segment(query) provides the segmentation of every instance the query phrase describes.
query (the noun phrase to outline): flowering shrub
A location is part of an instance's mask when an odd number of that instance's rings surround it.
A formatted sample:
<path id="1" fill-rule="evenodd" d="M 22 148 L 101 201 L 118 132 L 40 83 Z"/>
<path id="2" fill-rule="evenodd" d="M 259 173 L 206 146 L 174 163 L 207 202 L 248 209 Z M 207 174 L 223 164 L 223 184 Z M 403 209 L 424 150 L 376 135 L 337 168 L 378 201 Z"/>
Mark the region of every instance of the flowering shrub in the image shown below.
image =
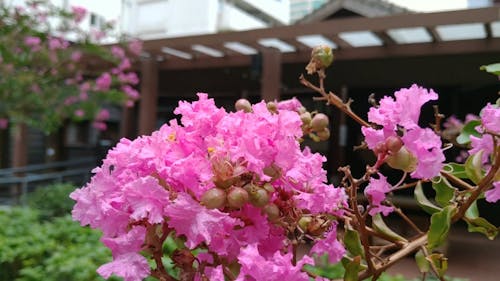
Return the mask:
<path id="1" fill-rule="evenodd" d="M 446 268 L 446 259 L 436 248 L 445 240 L 451 224 L 459 220 L 467 222 L 471 231 L 481 232 L 492 240 L 498 233 L 498 229 L 480 216 L 475 204 L 483 193 L 489 203 L 500 199 L 500 135 L 500 107 L 489 103 L 483 110 L 472 135 L 464 133 L 471 144 L 470 156 L 464 164 L 446 163 L 443 151 L 449 144 L 442 144 L 440 126 L 441 116 L 436 108 L 436 123 L 427 129 L 419 126 L 420 108 L 428 102 L 438 99 L 438 94 L 416 85 L 397 91 L 394 98 L 387 96 L 369 110 L 367 122 L 350 110 L 349 104 L 323 88 L 324 70 L 332 61 L 327 57 L 332 51 L 322 46 L 323 50 L 313 50 L 313 58 L 307 68 L 309 74 L 318 74 L 320 83 L 318 87 L 301 76 L 300 81 L 321 95 L 318 99 L 338 107 L 360 124 L 365 140 L 364 147 L 373 151 L 377 160 L 365 170 L 361 178 L 355 178 L 347 165 L 339 169 L 344 175 L 338 187 L 326 183 L 326 172 L 322 167 L 325 157 L 300 146 L 300 141 L 307 136 L 319 141 L 328 138 L 328 119 L 321 113 L 309 112 L 295 99 L 277 102 L 251 104 L 245 100 L 238 100 L 235 113 L 216 107 L 214 101 L 201 92 L 194 103 L 180 102 L 174 113 L 181 115 L 180 124 L 174 119 L 149 136 L 142 136 L 134 140 L 123 139 L 109 153 L 102 166 L 92 170 L 95 174 L 88 184 L 70 195 L 76 202 L 72 218 L 103 231 L 102 242 L 113 252 L 113 261 L 100 267 L 97 272 L 106 279 L 114 274 L 129 280 L 140 280 L 150 275 L 162 280 L 324 280 L 331 277 L 321 273 L 319 260 L 326 257 L 330 264 L 341 262 L 345 268 L 344 280 L 360 280 L 372 276 L 375 280 L 389 267 L 406 255 L 416 252 L 417 263 L 423 273 L 432 272 L 442 281 Z M 421 230 L 389 198 L 393 192 L 414 187 L 416 202 L 431 215 L 429 230 Z M 414 234 L 406 238 L 392 230 L 383 220 L 392 211 L 413 228 Z M 379 169 L 384 164 L 404 174 L 396 185 L 389 182 Z M 424 186 L 431 186 L 436 192 L 435 201 L 429 200 L 423 192 Z M 177 249 L 165 252 L 164 245 L 166 240 L 175 240 Z M 358 194 L 363 189 L 368 203 Z M 385 242 L 379 245 L 372 237 L 381 239 Z M 169 264 L 174 264 L 174 269 L 167 270 Z"/>
<path id="2" fill-rule="evenodd" d="M 36 0 L 27 2 L 27 6 L 11 8 L 0 3 L 0 63 L 0 129 L 6 128 L 9 123 L 19 124 L 21 123 L 50 132 L 61 126 L 64 120 L 94 120 L 93 126 L 99 129 L 106 129 L 105 121 L 110 115 L 102 106 L 113 104 L 132 106 L 139 95 L 131 86 L 138 83 L 138 77 L 131 69 L 131 59 L 139 55 L 141 51 L 141 41 L 131 41 L 125 48 L 118 45 L 109 48 L 99 44 L 103 39 L 110 36 L 111 24 L 104 24 L 101 29 L 87 31 L 81 27 L 81 23 L 87 16 L 87 11 L 80 7 L 74 7 L 67 11 L 52 5 L 45 1 Z M 106 67 L 96 68 L 97 62 Z"/>

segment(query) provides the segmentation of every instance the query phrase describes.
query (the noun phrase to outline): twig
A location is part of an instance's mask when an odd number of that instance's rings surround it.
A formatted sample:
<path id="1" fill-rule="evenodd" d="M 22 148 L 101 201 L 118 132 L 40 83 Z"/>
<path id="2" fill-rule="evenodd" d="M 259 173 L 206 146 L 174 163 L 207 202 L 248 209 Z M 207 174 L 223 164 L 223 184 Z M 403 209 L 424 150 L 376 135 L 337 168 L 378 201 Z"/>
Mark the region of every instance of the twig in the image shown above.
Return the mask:
<path id="1" fill-rule="evenodd" d="M 395 212 L 409 225 L 419 234 L 423 234 L 423 232 L 419 227 L 414 224 L 412 220 L 407 217 L 400 208 L 396 207 L 391 203 L 391 204 L 394 208 Z"/>
<path id="2" fill-rule="evenodd" d="M 468 190 L 473 190 L 474 188 L 473 186 L 457 177 L 447 172 L 441 171 L 441 175 L 450 181 Z"/>

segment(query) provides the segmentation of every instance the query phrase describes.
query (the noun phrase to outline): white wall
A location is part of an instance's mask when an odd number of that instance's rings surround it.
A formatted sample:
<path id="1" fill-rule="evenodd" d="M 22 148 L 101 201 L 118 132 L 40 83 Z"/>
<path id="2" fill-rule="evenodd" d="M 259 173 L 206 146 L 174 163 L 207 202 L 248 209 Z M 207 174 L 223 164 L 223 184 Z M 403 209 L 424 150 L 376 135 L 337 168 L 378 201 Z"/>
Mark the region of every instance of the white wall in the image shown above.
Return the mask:
<path id="1" fill-rule="evenodd" d="M 253 17 L 244 12 L 230 4 L 226 4 L 221 7 L 220 12 L 218 26 L 218 31 L 227 31 L 231 30 L 236 31 L 247 30 L 252 29 L 263 28 L 267 26 L 265 22 L 255 17 Z"/>
<path id="2" fill-rule="evenodd" d="M 245 2 L 249 5 L 251 5 L 265 13 L 283 24 L 290 24 L 290 0 L 238 0 L 244 2 Z"/>

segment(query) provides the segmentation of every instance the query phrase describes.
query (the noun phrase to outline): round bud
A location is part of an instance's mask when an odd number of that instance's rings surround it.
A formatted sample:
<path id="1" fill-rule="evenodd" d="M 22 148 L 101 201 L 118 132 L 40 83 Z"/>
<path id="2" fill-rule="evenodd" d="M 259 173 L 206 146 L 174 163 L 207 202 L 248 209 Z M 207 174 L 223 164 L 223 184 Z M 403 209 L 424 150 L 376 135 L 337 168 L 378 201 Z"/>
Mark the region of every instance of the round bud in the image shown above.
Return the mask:
<path id="1" fill-rule="evenodd" d="M 313 48 L 311 54 L 311 60 L 316 60 L 318 64 L 317 68 L 326 68 L 332 64 L 334 58 L 331 47 L 327 45 L 321 45 Z"/>
<path id="2" fill-rule="evenodd" d="M 261 188 L 259 188 L 250 193 L 249 191 L 249 200 L 251 204 L 257 207 L 262 207 L 269 203 L 269 196 L 266 190 Z"/>
<path id="3" fill-rule="evenodd" d="M 304 106 L 300 106 L 297 110 L 298 113 L 301 114 L 307 112 L 307 110 Z"/>
<path id="4" fill-rule="evenodd" d="M 305 112 L 301 114 L 300 117 L 303 124 L 310 124 L 310 123 L 312 120 L 311 114 L 309 112 Z"/>
<path id="5" fill-rule="evenodd" d="M 399 151 L 398 152 L 387 157 L 386 162 L 391 168 L 402 170 L 406 172 L 411 172 L 415 170 L 418 162 L 417 158 L 404 147 L 401 147 Z"/>
<path id="6" fill-rule="evenodd" d="M 206 207 L 210 209 L 220 208 L 224 206 L 226 201 L 226 194 L 224 190 L 217 188 L 213 188 L 206 191 L 201 198 L 201 203 Z"/>
<path id="7" fill-rule="evenodd" d="M 317 132 L 324 130 L 327 126 L 328 126 L 329 122 L 328 116 L 322 113 L 318 113 L 312 118 L 311 125 L 312 129 Z"/>
<path id="8" fill-rule="evenodd" d="M 277 104 L 274 102 L 268 102 L 266 105 L 267 108 L 269 112 L 273 113 L 277 113 L 278 109 Z"/>
<path id="9" fill-rule="evenodd" d="M 267 214 L 269 221 L 276 221 L 280 216 L 280 211 L 276 204 L 271 203 L 266 205 L 265 205 L 263 209 L 266 214 Z"/>
<path id="10" fill-rule="evenodd" d="M 235 103 L 235 107 L 237 111 L 242 110 L 245 112 L 251 112 L 252 110 L 252 108 L 250 102 L 246 99 L 240 99 Z"/>
<path id="11" fill-rule="evenodd" d="M 324 130 L 316 132 L 316 134 L 319 138 L 320 141 L 325 141 L 329 139 L 330 135 L 330 130 L 328 128 L 324 128 Z"/>
<path id="12" fill-rule="evenodd" d="M 248 192 L 244 189 L 240 187 L 232 187 L 231 189 L 230 187 L 227 197 L 228 205 L 233 208 L 241 208 L 244 204 L 248 202 L 249 198 Z"/>
<path id="13" fill-rule="evenodd" d="M 301 217 L 298 222 L 298 225 L 304 232 L 307 231 L 308 228 L 310 223 L 312 222 L 312 217 L 308 216 L 303 216 L 305 217 Z"/>
<path id="14" fill-rule="evenodd" d="M 387 138 L 385 142 L 387 148 L 392 154 L 396 153 L 400 150 L 403 145 L 403 143 L 401 139 L 399 137 L 395 136 L 391 136 Z"/>

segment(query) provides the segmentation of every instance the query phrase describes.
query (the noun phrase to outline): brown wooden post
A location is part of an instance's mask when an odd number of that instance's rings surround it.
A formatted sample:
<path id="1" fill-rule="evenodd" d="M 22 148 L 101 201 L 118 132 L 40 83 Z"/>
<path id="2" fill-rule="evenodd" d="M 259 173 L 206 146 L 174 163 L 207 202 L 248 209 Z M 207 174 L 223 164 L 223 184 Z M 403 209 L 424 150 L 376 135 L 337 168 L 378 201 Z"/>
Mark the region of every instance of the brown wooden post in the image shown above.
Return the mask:
<path id="1" fill-rule="evenodd" d="M 138 130 L 139 135 L 151 134 L 156 128 L 157 115 L 158 97 L 158 68 L 156 60 L 153 58 L 149 58 L 141 60 L 141 90 L 140 88 L 141 96 L 139 106 L 139 126 Z"/>
<path id="2" fill-rule="evenodd" d="M 281 58 L 281 53 L 279 50 L 272 48 L 267 48 L 262 51 L 262 66 L 261 89 L 261 98 L 266 101 L 280 100 L 281 86 L 281 75 L 282 71 Z"/>
<path id="3" fill-rule="evenodd" d="M 27 147 L 28 143 L 27 138 L 27 128 L 26 124 L 22 123 L 20 124 L 16 124 L 13 129 L 13 148 L 12 163 L 12 167 L 22 167 L 27 165 L 28 160 Z"/>
<path id="4" fill-rule="evenodd" d="M 122 109 L 120 125 L 120 138 L 127 138 L 131 139 L 136 137 L 136 132 L 133 130 L 135 129 L 133 117 L 134 111 L 134 110 L 135 109 L 124 106 Z"/>

